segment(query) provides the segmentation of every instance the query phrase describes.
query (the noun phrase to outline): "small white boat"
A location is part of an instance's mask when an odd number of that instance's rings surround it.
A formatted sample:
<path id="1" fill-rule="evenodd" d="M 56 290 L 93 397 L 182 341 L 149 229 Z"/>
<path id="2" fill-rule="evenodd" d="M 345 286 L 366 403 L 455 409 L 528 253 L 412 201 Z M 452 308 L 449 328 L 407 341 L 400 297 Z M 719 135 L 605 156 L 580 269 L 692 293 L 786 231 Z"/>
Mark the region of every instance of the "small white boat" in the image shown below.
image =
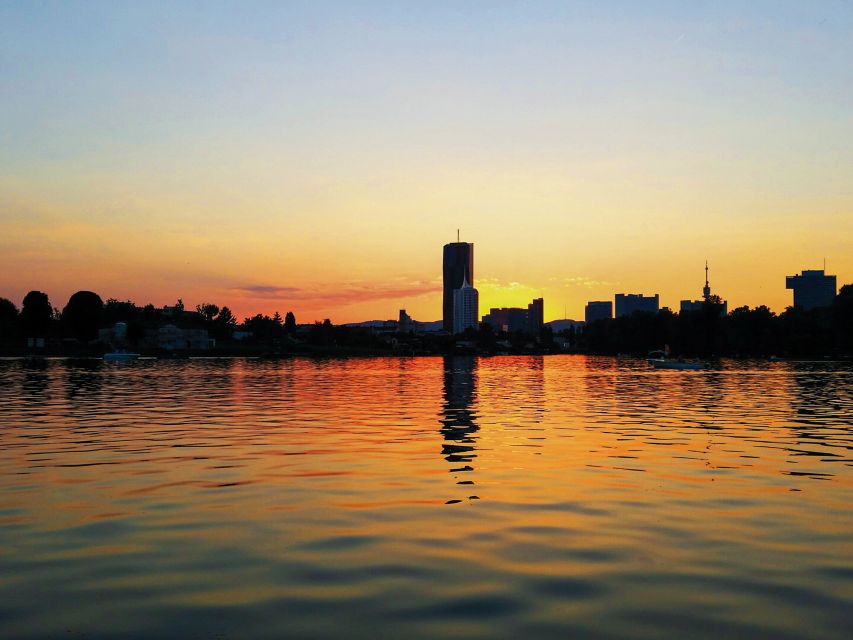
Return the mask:
<path id="1" fill-rule="evenodd" d="M 675 360 L 671 360 L 663 358 L 655 358 L 647 360 L 654 368 L 659 369 L 688 370 L 702 370 L 706 367 L 705 363 L 699 362 L 688 362 Z"/>
<path id="2" fill-rule="evenodd" d="M 103 357 L 104 361 L 108 362 L 113 361 L 131 361 L 136 360 L 140 357 L 140 353 L 134 353 L 123 351 L 115 351 L 113 352 L 105 353 Z"/>

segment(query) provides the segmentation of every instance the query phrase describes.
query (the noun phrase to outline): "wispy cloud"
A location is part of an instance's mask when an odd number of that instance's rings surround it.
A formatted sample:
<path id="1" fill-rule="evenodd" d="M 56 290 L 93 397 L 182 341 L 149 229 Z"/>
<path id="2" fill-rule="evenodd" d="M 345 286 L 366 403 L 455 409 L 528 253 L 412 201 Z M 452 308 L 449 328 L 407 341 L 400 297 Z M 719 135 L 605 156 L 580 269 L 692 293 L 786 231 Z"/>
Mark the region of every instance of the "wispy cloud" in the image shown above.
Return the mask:
<path id="1" fill-rule="evenodd" d="M 483 290 L 494 290 L 498 291 L 517 290 L 536 291 L 537 287 L 516 281 L 504 281 L 497 278 L 476 278 L 476 288 Z"/>
<path id="2" fill-rule="evenodd" d="M 234 290 L 259 297 L 270 297 L 275 298 L 286 297 L 303 291 L 296 287 L 281 286 L 275 285 L 244 285 L 231 288 Z"/>
<path id="3" fill-rule="evenodd" d="M 575 276 L 563 278 L 563 284 L 568 287 L 581 287 L 590 288 L 610 286 L 613 286 L 617 283 L 606 281 L 598 280 L 584 276 Z"/>
<path id="4" fill-rule="evenodd" d="M 441 291 L 441 284 L 429 281 L 408 281 L 383 284 L 371 284 L 360 282 L 350 282 L 335 284 L 325 284 L 314 287 L 296 287 L 284 285 L 254 284 L 246 284 L 232 287 L 231 290 L 245 295 L 250 298 L 307 301 L 341 306 L 374 300 L 411 298 Z"/>

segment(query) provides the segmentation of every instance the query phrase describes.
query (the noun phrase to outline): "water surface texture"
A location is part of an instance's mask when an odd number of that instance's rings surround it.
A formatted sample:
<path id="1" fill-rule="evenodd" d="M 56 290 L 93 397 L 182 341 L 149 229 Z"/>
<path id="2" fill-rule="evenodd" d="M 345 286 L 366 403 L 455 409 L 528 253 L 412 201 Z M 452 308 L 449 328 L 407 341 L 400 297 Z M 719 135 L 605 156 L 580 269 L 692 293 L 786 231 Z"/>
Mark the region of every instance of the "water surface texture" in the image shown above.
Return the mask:
<path id="1" fill-rule="evenodd" d="M 706 372 L 654 371 L 641 360 L 553 356 L 531 357 L 248 361 L 218 360 L 107 364 L 97 361 L 0 362 L 0 636 L 4 638 L 142 637 L 563 638 L 850 638 L 853 618 L 853 369 L 849 364 L 725 362 Z"/>

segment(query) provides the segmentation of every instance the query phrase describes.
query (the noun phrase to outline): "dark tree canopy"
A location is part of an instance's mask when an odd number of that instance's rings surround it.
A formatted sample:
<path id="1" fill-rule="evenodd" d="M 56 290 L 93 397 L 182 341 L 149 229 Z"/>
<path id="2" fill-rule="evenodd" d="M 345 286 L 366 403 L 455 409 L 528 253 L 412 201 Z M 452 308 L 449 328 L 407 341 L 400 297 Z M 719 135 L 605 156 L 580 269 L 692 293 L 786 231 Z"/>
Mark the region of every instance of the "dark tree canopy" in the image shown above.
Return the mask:
<path id="1" fill-rule="evenodd" d="M 25 335 L 29 337 L 45 337 L 49 331 L 53 315 L 53 310 L 48 297 L 45 293 L 38 291 L 31 291 L 24 297 L 20 318 L 21 326 Z"/>
<path id="2" fill-rule="evenodd" d="M 104 305 L 102 322 L 107 325 L 111 325 L 117 322 L 129 322 L 138 317 L 140 310 L 132 301 L 122 301 L 112 298 L 107 300 Z"/>
<path id="3" fill-rule="evenodd" d="M 0 342 L 5 343 L 11 343 L 17 338 L 17 327 L 19 318 L 19 314 L 15 305 L 9 300 L 4 298 L 0 298 Z"/>
<path id="4" fill-rule="evenodd" d="M 219 312 L 215 319 L 216 323 L 222 326 L 226 326 L 231 327 L 236 326 L 237 321 L 230 309 L 225 305 Z"/>
<path id="5" fill-rule="evenodd" d="M 196 306 L 196 310 L 206 322 L 212 322 L 216 316 L 220 313 L 220 309 L 218 305 L 211 303 L 203 303 Z"/>
<path id="6" fill-rule="evenodd" d="M 790 307 L 778 316 L 765 306 L 755 308 L 739 307 L 726 316 L 718 304 L 708 302 L 699 310 L 682 312 L 677 315 L 662 311 L 657 314 L 637 314 L 593 322 L 585 327 L 579 337 L 579 346 L 589 352 L 606 354 L 627 353 L 642 354 L 669 344 L 674 354 L 692 356 L 757 356 L 782 355 L 794 357 L 836 355 L 853 356 L 853 286 L 847 285 L 841 289 L 832 306 L 807 310 L 800 307 Z"/>
<path id="7" fill-rule="evenodd" d="M 285 328 L 288 333 L 293 333 L 296 328 L 296 320 L 294 315 L 292 311 L 288 311 L 285 316 L 284 324 Z"/>
<path id="8" fill-rule="evenodd" d="M 100 325 L 102 319 L 104 306 L 100 297 L 92 291 L 79 291 L 72 295 L 62 313 L 62 324 L 65 330 L 73 337 L 83 342 L 88 342 L 97 338 Z"/>
<path id="9" fill-rule="evenodd" d="M 227 306 L 223 306 L 211 324 L 210 329 L 211 334 L 218 340 L 226 340 L 231 338 L 233 330 L 237 324 L 237 320 L 231 311 Z"/>
<path id="10" fill-rule="evenodd" d="M 16 322 L 18 318 L 18 310 L 12 301 L 5 298 L 0 298 L 0 322 Z"/>

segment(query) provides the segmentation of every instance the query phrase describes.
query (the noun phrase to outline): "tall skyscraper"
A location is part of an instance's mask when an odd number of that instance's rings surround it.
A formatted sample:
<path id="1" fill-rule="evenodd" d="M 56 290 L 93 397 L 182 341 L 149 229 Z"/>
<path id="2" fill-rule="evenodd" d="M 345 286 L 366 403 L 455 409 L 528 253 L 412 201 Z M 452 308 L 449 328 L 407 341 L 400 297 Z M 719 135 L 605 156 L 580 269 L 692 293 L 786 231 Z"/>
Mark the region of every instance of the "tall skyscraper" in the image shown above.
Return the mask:
<path id="1" fill-rule="evenodd" d="M 467 328 L 472 328 L 476 330 L 478 326 L 478 291 L 468 283 L 466 276 L 463 276 L 463 281 L 461 287 L 453 291 L 453 319 L 452 334 L 458 334 L 464 332 Z"/>
<path id="2" fill-rule="evenodd" d="M 824 270 L 803 270 L 801 274 L 786 277 L 786 289 L 793 289 L 793 305 L 807 310 L 822 307 L 831 306 L 836 295 L 836 276 L 826 276 Z"/>
<path id="3" fill-rule="evenodd" d="M 456 242 L 444 245 L 443 252 L 443 329 L 449 333 L 453 333 L 454 323 L 454 313 L 453 309 L 454 291 L 462 287 L 463 280 L 467 280 L 468 284 L 473 288 L 474 284 L 473 260 L 474 248 L 473 243 Z"/>

